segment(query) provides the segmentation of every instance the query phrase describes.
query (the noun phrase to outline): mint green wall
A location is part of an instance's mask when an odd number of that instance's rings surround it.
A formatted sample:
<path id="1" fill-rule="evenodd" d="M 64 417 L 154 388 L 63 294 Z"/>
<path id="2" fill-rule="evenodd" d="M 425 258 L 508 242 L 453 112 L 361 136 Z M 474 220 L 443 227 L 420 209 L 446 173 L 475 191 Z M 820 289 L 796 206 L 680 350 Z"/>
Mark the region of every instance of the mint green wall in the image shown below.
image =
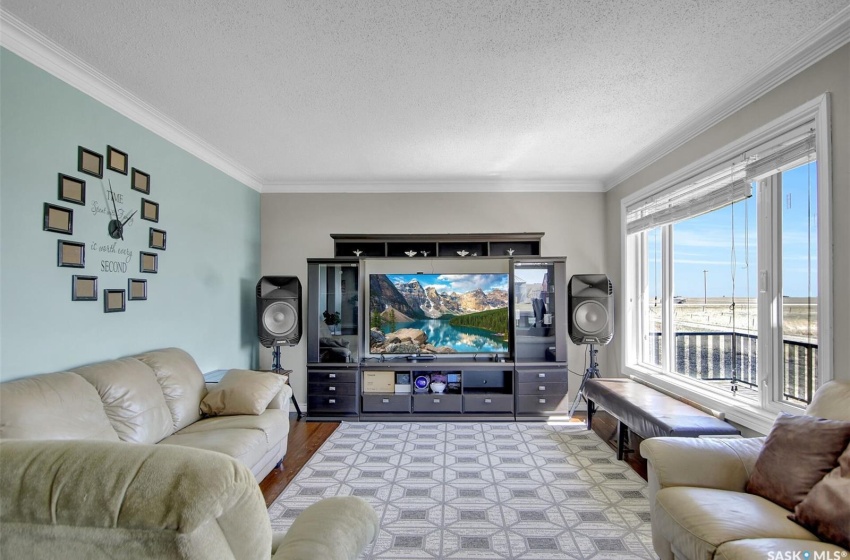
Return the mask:
<path id="1" fill-rule="evenodd" d="M 0 379 L 5 380 L 56 370 L 167 346 L 178 346 L 192 353 L 202 370 L 255 366 L 257 349 L 253 290 L 260 273 L 259 193 L 233 179 L 3 48 L 0 52 Z M 129 164 L 151 174 L 151 199 L 160 204 L 160 224 L 135 219 L 117 246 L 134 250 L 127 273 L 101 272 L 101 259 L 117 260 L 121 258 L 91 251 L 91 243 L 107 244 L 107 216 L 91 214 L 92 201 L 105 202 L 100 179 L 77 172 L 77 148 L 81 145 L 105 155 L 107 143 L 129 154 Z M 128 301 L 125 313 L 103 313 L 103 288 L 126 289 L 128 277 L 148 278 L 148 301 Z M 149 226 L 167 230 L 167 249 L 159 254 L 159 274 L 139 274 L 139 250 L 147 250 Z M 71 237 L 42 230 L 43 205 L 46 201 L 74 209 L 74 233 Z M 61 237 L 86 242 L 86 268 L 57 268 L 57 240 Z M 87 207 L 57 200 L 57 174 L 61 172 L 87 181 Z M 71 302 L 71 278 L 73 274 L 97 275 L 99 298 L 96 302 Z M 129 176 L 105 170 L 103 182 L 110 177 L 115 191 L 129 193 Z M 139 206 L 139 193 L 132 193 L 124 205 L 131 211 Z"/>

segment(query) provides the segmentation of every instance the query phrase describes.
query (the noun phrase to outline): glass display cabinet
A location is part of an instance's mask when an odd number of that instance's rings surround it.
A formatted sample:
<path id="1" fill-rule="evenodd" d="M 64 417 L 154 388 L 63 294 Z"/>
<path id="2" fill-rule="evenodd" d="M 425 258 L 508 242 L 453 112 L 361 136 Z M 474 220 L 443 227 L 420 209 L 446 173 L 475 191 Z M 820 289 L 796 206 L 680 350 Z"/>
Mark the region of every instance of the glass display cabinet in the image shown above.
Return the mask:
<path id="1" fill-rule="evenodd" d="M 566 258 L 516 258 L 512 260 L 513 334 L 515 373 L 515 407 L 517 419 L 566 415 L 568 411 L 567 328 Z"/>
<path id="2" fill-rule="evenodd" d="M 354 259 L 308 259 L 307 357 L 308 397 L 308 418 L 317 420 L 359 415 L 359 391 L 358 370 L 360 358 L 358 337 L 360 325 L 359 288 L 359 262 Z"/>

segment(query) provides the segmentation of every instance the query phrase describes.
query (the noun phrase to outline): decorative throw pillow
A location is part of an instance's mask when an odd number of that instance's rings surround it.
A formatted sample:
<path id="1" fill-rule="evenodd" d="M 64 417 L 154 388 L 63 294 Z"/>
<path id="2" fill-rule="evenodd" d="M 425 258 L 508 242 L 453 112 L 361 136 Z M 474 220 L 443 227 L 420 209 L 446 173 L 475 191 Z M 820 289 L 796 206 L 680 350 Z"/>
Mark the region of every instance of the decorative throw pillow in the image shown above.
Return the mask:
<path id="1" fill-rule="evenodd" d="M 231 369 L 213 389 L 209 391 L 200 404 L 201 412 L 208 416 L 238 415 L 242 414 L 255 415 L 261 414 L 285 383 L 285 377 L 272 372 L 261 372 L 246 370 Z"/>
<path id="2" fill-rule="evenodd" d="M 839 466 L 834 469 L 819 482 L 813 486 L 804 500 L 796 506 L 794 514 L 788 517 L 810 530 L 823 539 L 842 547 L 850 549 L 850 446 L 848 446 L 839 458 Z"/>
<path id="3" fill-rule="evenodd" d="M 807 416 L 798 416 L 781 413 L 775 422 L 755 465 L 754 471 L 748 480 L 746 491 L 763 497 L 787 509 L 791 510 L 804 499 L 811 488 L 836 466 L 838 458 L 850 442 L 850 423 Z"/>

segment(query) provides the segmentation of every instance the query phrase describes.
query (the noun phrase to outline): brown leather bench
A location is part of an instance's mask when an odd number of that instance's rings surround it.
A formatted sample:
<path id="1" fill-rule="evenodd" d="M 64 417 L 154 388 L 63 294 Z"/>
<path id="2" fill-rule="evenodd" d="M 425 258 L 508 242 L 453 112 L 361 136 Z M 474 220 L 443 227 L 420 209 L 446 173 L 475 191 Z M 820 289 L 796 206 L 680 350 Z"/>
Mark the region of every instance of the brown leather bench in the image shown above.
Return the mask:
<path id="1" fill-rule="evenodd" d="M 680 437 L 696 437 L 706 435 L 738 436 L 741 432 L 731 425 L 711 415 L 648 386 L 629 379 L 615 378 L 587 379 L 584 388 L 584 395 L 588 403 L 587 428 L 591 429 L 593 415 L 596 407 L 600 405 L 619 421 L 617 459 L 622 460 L 625 453 L 633 451 L 624 449 L 630 431 L 644 438 L 665 436 Z"/>

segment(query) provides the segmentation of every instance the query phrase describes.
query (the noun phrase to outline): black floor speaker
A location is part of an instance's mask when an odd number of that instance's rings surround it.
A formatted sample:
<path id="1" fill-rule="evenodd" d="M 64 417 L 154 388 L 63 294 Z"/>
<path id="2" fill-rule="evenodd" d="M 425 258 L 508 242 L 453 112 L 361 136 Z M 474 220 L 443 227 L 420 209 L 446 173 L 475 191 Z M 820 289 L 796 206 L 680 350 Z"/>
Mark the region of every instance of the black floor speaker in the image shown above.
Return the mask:
<path id="1" fill-rule="evenodd" d="M 294 276 L 264 276 L 259 281 L 256 288 L 257 302 L 258 335 L 261 343 L 266 347 L 285 345 L 291 346 L 296 344 L 300 341 L 302 334 L 301 302 L 302 292 L 300 280 Z"/>
<path id="2" fill-rule="evenodd" d="M 613 308 L 613 286 L 606 274 L 582 274 L 572 276 L 568 285 L 568 304 L 569 318 L 568 329 L 571 340 L 577 344 L 606 344 L 612 340 L 614 331 Z"/>

